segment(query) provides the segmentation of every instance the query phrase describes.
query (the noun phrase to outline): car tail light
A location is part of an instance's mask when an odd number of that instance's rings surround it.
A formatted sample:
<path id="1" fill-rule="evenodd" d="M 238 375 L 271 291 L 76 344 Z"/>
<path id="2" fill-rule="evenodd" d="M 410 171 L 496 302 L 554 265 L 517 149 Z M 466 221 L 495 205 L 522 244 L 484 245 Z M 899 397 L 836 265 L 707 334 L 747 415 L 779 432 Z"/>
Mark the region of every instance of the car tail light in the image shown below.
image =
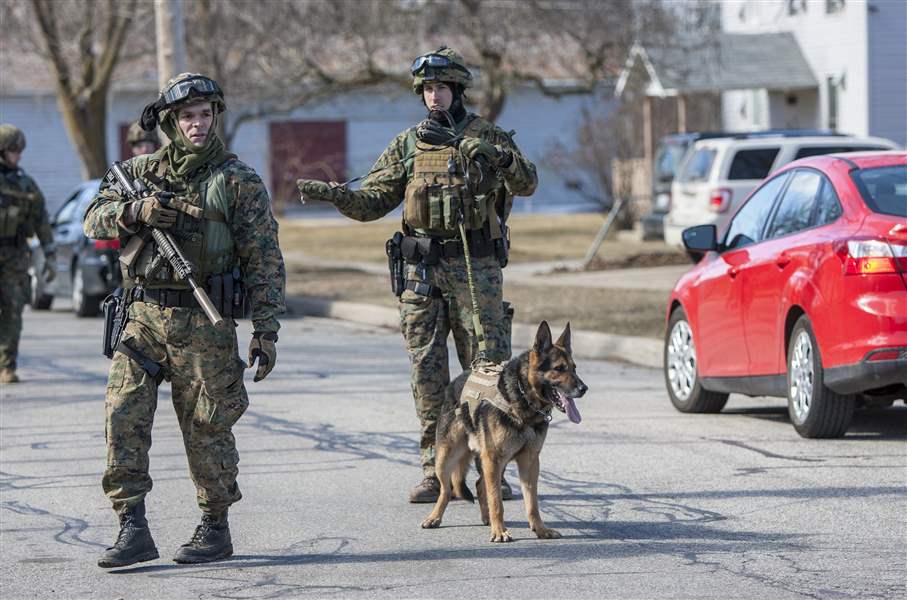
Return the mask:
<path id="1" fill-rule="evenodd" d="M 877 274 L 888 273 L 907 272 L 907 245 L 876 239 L 863 239 L 861 240 L 849 240 L 839 246 L 838 255 L 843 262 L 845 275 Z"/>
<path id="2" fill-rule="evenodd" d="M 732 190 L 725 188 L 713 189 L 710 193 L 709 202 L 709 210 L 720 213 L 725 212 L 730 208 L 732 196 Z"/>
<path id="3" fill-rule="evenodd" d="M 120 247 L 120 242 L 117 238 L 112 240 L 94 240 L 94 248 L 97 250 L 118 250 Z"/>

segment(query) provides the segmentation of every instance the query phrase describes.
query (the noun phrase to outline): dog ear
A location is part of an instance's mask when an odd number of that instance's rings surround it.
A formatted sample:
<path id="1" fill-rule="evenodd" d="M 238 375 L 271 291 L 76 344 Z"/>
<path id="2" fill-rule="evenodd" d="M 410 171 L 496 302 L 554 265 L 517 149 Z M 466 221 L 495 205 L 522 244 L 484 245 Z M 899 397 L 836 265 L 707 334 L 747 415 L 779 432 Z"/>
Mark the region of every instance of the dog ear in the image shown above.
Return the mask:
<path id="1" fill-rule="evenodd" d="M 540 324 L 538 329 L 533 347 L 534 352 L 544 352 L 552 346 L 552 336 L 548 322 L 543 320 Z"/>
<path id="2" fill-rule="evenodd" d="M 571 345 L 571 337 L 570 324 L 571 323 L 567 322 L 565 329 L 555 344 L 565 349 L 568 353 L 572 354 Z"/>

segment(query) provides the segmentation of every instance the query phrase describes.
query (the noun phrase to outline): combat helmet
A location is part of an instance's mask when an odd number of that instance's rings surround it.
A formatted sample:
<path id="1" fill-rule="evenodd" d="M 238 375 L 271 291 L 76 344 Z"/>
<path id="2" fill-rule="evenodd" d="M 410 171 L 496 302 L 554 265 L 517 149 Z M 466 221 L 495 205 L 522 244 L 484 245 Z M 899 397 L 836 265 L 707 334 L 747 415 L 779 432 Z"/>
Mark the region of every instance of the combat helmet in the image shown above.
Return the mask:
<path id="1" fill-rule="evenodd" d="M 11 124 L 0 124 L 0 152 L 10 151 L 13 152 L 22 152 L 26 146 L 26 142 L 24 134 L 20 129 Z"/>
<path id="2" fill-rule="evenodd" d="M 471 87 L 473 78 L 461 54 L 443 45 L 437 51 L 420 56 L 414 60 L 410 69 L 413 76 L 412 88 L 415 95 L 421 95 L 424 82 L 434 81 L 458 84 L 465 88 Z"/>
<path id="3" fill-rule="evenodd" d="M 132 124 L 129 128 L 127 133 L 126 140 L 128 144 L 132 145 L 144 142 L 149 142 L 160 146 L 160 141 L 155 130 L 145 131 L 138 122 Z"/>
<path id="4" fill-rule="evenodd" d="M 213 102 L 215 114 L 224 112 L 226 108 L 223 92 L 216 81 L 198 73 L 181 73 L 169 79 L 161 91 L 157 100 L 144 108 L 140 121 L 141 127 L 147 131 L 153 130 L 172 110 L 194 101 L 201 100 Z"/>

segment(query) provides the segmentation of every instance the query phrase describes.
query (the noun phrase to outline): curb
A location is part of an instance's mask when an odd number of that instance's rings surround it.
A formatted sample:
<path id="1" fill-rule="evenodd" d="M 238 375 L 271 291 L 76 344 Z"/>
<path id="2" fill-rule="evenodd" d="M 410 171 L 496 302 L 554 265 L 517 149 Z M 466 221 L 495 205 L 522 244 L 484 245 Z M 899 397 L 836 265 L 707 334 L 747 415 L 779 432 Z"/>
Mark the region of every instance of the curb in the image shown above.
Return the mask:
<path id="1" fill-rule="evenodd" d="M 604 360 L 617 360 L 651 368 L 662 369 L 663 342 L 656 339 L 632 336 L 625 336 L 581 330 L 575 330 L 571 333 L 573 352 L 577 357 Z M 396 309 L 364 303 L 337 301 L 322 298 L 291 296 L 286 299 L 287 309 L 297 314 L 317 317 L 338 319 L 397 330 L 400 328 L 399 313 Z M 526 348 L 531 345 L 536 333 L 536 327 L 527 324 L 513 323 L 512 340 L 514 348 Z M 560 324 L 552 323 L 552 330 L 557 331 Z"/>

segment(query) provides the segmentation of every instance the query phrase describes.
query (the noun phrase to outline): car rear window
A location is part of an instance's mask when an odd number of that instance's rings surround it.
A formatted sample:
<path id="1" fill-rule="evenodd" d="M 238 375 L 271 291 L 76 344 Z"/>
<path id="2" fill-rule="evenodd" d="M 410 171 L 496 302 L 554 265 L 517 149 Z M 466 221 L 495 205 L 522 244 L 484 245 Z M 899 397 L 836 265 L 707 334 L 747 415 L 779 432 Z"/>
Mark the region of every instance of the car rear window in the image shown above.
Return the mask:
<path id="1" fill-rule="evenodd" d="M 655 173 L 657 181 L 668 182 L 674 178 L 677 167 L 687 149 L 687 145 L 676 143 L 664 143 L 659 149 L 656 154 L 655 161 Z"/>
<path id="2" fill-rule="evenodd" d="M 713 149 L 705 148 L 700 148 L 695 150 L 685 163 L 679 180 L 685 182 L 707 180 L 717 152 Z"/>
<path id="3" fill-rule="evenodd" d="M 731 163 L 728 180 L 760 180 L 765 178 L 770 172 L 773 164 L 779 152 L 780 148 L 775 147 L 771 148 L 738 150 Z"/>
<path id="4" fill-rule="evenodd" d="M 835 153 L 858 152 L 865 151 L 878 151 L 889 150 L 885 147 L 861 146 L 817 146 L 815 147 L 803 147 L 799 149 L 795 155 L 794 159 L 798 159 L 813 156 L 830 154 Z"/>
<path id="5" fill-rule="evenodd" d="M 873 168 L 854 171 L 852 175 L 868 207 L 875 212 L 902 217 L 907 217 L 907 165 L 896 165 L 894 166 Z"/>

